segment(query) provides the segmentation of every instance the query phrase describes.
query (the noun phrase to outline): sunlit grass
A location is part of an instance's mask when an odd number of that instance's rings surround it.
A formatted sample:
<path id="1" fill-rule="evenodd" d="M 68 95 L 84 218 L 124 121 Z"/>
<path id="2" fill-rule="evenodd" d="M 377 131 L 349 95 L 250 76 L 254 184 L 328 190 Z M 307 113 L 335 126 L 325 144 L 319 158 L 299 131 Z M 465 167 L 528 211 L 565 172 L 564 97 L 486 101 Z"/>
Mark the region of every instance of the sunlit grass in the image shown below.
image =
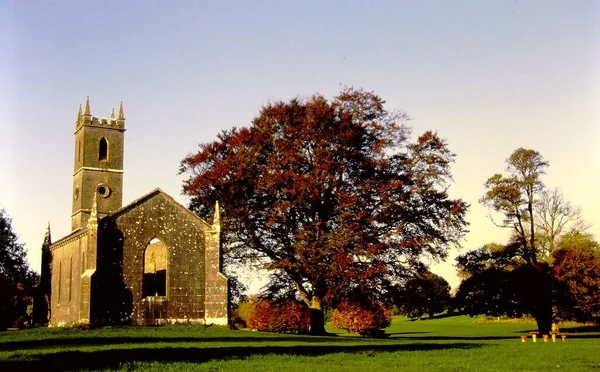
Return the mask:
<path id="1" fill-rule="evenodd" d="M 521 342 L 520 336 L 534 329 L 536 324 L 524 322 L 485 321 L 464 316 L 452 316 L 428 320 L 412 321 L 397 316 L 388 330 L 390 337 L 383 339 L 369 339 L 342 335 L 322 337 L 255 332 L 244 330 L 235 331 L 222 327 L 180 326 L 150 327 L 112 327 L 90 330 L 64 329 L 58 328 L 0 332 L 0 371 L 19 370 L 141 370 L 172 371 L 201 370 L 314 371 L 353 370 L 364 371 L 396 370 L 419 371 L 499 371 L 555 369 L 579 371 L 600 368 L 600 332 L 574 332 L 582 329 L 573 324 L 561 325 L 562 330 L 569 332 L 566 342 L 545 343 L 541 340 L 534 344 L 529 337 L 526 343 Z"/>

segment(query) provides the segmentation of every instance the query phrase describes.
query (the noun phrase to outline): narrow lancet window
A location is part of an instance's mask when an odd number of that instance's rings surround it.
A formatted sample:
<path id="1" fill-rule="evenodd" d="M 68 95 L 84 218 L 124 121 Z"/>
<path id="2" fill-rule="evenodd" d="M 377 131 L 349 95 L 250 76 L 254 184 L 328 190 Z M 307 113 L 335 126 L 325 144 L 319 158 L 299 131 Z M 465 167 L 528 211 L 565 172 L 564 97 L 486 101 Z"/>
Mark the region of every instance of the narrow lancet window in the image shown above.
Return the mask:
<path id="1" fill-rule="evenodd" d="M 108 143 L 107 141 L 104 137 L 100 139 L 99 146 L 99 159 L 100 161 L 109 159 L 108 158 Z"/>
<path id="2" fill-rule="evenodd" d="M 69 277 L 68 284 L 69 282 L 68 293 L 68 301 L 70 302 L 72 299 L 72 288 L 73 270 L 72 257 L 70 257 L 69 270 Z"/>
<path id="3" fill-rule="evenodd" d="M 57 304 L 60 305 L 61 300 L 62 274 L 62 261 L 60 261 L 59 264 L 58 283 L 58 294 L 57 299 L 58 297 Z"/>

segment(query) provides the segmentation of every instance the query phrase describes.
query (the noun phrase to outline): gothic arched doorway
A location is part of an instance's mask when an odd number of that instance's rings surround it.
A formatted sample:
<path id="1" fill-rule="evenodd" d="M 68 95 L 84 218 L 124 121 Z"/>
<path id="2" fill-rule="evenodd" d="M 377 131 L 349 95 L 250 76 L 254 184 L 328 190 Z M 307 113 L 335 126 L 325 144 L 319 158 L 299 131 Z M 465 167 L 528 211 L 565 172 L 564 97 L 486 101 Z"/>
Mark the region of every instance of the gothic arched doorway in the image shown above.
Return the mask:
<path id="1" fill-rule="evenodd" d="M 146 247 L 144 251 L 144 271 L 142 287 L 142 297 L 144 298 L 150 296 L 167 296 L 167 247 L 163 242 L 154 237 Z"/>

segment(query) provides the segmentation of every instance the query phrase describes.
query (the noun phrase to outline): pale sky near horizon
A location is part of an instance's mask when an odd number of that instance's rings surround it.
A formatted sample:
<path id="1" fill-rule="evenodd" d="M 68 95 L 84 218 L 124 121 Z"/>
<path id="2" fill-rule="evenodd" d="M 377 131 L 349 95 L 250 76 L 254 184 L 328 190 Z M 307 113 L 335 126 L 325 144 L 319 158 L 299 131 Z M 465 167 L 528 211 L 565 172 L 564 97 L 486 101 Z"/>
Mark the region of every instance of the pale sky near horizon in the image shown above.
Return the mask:
<path id="1" fill-rule="evenodd" d="M 101 2 L 0 0 L 0 205 L 13 219 L 13 227 L 28 250 L 28 259 L 34 269 L 39 270 L 41 245 L 48 220 L 55 240 L 70 232 L 74 129 L 77 107 L 89 94 L 92 114 L 102 118 L 123 99 L 126 118 L 124 205 L 158 186 L 185 205 L 178 168 L 183 156 L 197 150 L 198 143 L 213 141 L 221 130 L 248 125 L 266 102 L 320 93 L 331 99 L 345 85 L 373 91 L 387 101 L 387 109 L 404 110 L 412 117 L 413 138 L 430 128 L 446 139 L 457 155 L 450 194 L 471 204 L 467 219 L 471 222 L 461 253 L 492 241 L 505 242 L 508 233 L 489 222 L 487 209 L 478 204 L 486 178 L 505 169 L 505 159 L 518 147 L 533 148 L 551 163 L 543 180 L 550 187 L 559 187 L 571 202 L 582 208 L 584 218 L 593 225 L 589 232 L 600 238 L 600 65 L 600 1 L 352 1 L 146 1 L 105 1 Z M 432 267 L 455 287 L 458 282 L 453 267 L 454 249 L 447 262 Z"/>

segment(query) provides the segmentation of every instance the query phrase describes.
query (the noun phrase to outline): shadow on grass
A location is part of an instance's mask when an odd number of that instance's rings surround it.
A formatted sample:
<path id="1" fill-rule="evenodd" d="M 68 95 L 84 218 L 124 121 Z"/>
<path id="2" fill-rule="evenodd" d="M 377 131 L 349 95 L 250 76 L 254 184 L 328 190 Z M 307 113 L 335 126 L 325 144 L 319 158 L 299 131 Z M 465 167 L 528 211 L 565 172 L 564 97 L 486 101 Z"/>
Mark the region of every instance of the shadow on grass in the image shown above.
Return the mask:
<path id="1" fill-rule="evenodd" d="M 579 333 L 596 332 L 600 332 L 600 326 L 597 326 L 589 325 L 587 326 L 567 327 L 561 327 L 560 330 L 561 332 L 574 333 Z"/>
<path id="2" fill-rule="evenodd" d="M 426 317 L 418 318 L 407 318 L 408 321 L 413 322 L 420 322 L 424 321 L 440 319 L 452 317 L 464 316 L 465 314 L 457 312 L 452 312 L 454 313 L 443 313 L 435 315 L 431 318 L 428 314 Z"/>
<path id="3" fill-rule="evenodd" d="M 443 313 L 432 316 L 434 317 L 428 317 L 424 319 L 430 320 L 447 318 L 452 317 L 464 316 L 464 314 L 463 313 L 455 312 L 449 313 L 445 312 L 447 313 Z"/>
<path id="4" fill-rule="evenodd" d="M 38 340 L 22 340 L 16 341 L 0 342 L 0 351 L 35 350 L 35 349 L 86 346 L 102 346 L 132 344 L 147 344 L 151 343 L 160 344 L 189 343 L 224 343 L 233 344 L 242 342 L 249 343 L 269 342 L 274 343 L 283 342 L 306 343 L 314 343 L 333 342 L 337 343 L 350 342 L 355 343 L 359 340 L 372 340 L 372 339 L 352 337 L 342 337 L 337 335 L 329 336 L 281 336 L 277 333 L 272 337 L 255 336 L 243 337 L 213 337 L 166 337 L 162 336 L 156 337 L 81 337 L 59 338 L 50 338 Z"/>
<path id="5" fill-rule="evenodd" d="M 386 335 L 392 335 L 390 336 L 398 335 L 402 335 L 419 334 L 428 334 L 432 332 L 416 331 L 418 332 L 395 332 L 387 333 L 386 331 Z"/>
<path id="6" fill-rule="evenodd" d="M 574 333 L 576 334 L 571 333 L 567 333 L 567 340 L 572 339 L 596 339 L 600 338 L 600 334 L 580 334 Z"/>
<path id="7" fill-rule="evenodd" d="M 515 336 L 401 336 L 403 335 L 398 336 L 392 335 L 391 338 L 393 340 L 404 340 L 437 341 L 484 341 L 495 340 L 516 339 L 519 337 Z"/>
<path id="8" fill-rule="evenodd" d="M 250 345 L 265 342 L 275 344 L 283 342 L 292 342 L 297 344 L 301 347 L 319 343 L 354 344 L 343 347 L 354 347 L 377 340 L 378 342 L 410 341 L 458 341 L 486 341 L 516 339 L 523 335 L 529 335 L 531 330 L 520 330 L 511 335 L 490 336 L 485 335 L 469 336 L 457 336 L 427 335 L 433 333 L 422 331 L 385 333 L 390 338 L 367 338 L 333 334 L 325 336 L 291 335 L 284 335 L 275 333 L 263 335 L 259 334 L 246 336 L 225 336 L 217 337 L 213 336 L 203 337 L 194 336 L 172 337 L 159 336 L 155 337 L 147 336 L 116 336 L 86 337 L 58 337 L 39 339 L 20 340 L 0 342 L 0 352 L 6 352 L 23 351 L 27 353 L 34 353 L 38 350 L 80 347 L 105 347 L 125 345 L 136 345 L 159 344 L 153 346 L 159 349 L 164 345 L 173 344 L 189 343 L 192 348 L 198 345 L 207 344 L 214 346 L 219 343 L 232 344 L 246 343 Z M 596 333 L 596 328 L 590 327 L 578 327 L 574 328 L 563 328 L 561 333 L 567 333 L 569 338 L 600 338 L 600 333 Z"/>
<path id="9" fill-rule="evenodd" d="M 391 334 L 390 340 L 410 340 L 417 341 L 415 340 L 428 341 L 490 341 L 495 340 L 520 339 L 520 335 L 529 335 L 531 331 L 527 330 L 528 331 L 515 332 L 515 335 L 491 336 L 404 336 L 400 333 Z M 582 334 L 572 333 L 567 335 L 567 339 L 574 338 L 574 339 L 593 338 L 600 338 L 600 333 L 588 334 Z M 565 333 L 564 331 L 560 333 Z"/>
<path id="10" fill-rule="evenodd" d="M 578 326 L 574 327 L 561 327 L 559 334 L 567 334 L 567 339 L 572 338 L 581 339 L 596 338 L 600 338 L 600 327 L 596 326 Z M 523 330 L 515 333 L 527 335 L 531 332 L 537 329 L 529 329 L 527 330 Z"/>
<path id="11" fill-rule="evenodd" d="M 181 347 L 149 348 L 134 348 L 103 350 L 87 352 L 81 351 L 65 351 L 53 353 L 18 355 L 12 360 L 0 362 L 0 371 L 19 371 L 32 370 L 55 371 L 90 369 L 92 370 L 121 368 L 124 364 L 132 362 L 151 362 L 168 363 L 177 362 L 202 363 L 213 360 L 244 359 L 252 356 L 266 355 L 318 356 L 336 353 L 391 352 L 408 351 L 425 351 L 451 349 L 466 349 L 482 347 L 482 345 L 462 343 L 430 344 L 423 343 L 410 344 L 327 346 L 318 345 L 312 346 L 257 346 L 190 348 Z M 22 357 L 28 358 L 28 360 L 13 360 Z"/>

